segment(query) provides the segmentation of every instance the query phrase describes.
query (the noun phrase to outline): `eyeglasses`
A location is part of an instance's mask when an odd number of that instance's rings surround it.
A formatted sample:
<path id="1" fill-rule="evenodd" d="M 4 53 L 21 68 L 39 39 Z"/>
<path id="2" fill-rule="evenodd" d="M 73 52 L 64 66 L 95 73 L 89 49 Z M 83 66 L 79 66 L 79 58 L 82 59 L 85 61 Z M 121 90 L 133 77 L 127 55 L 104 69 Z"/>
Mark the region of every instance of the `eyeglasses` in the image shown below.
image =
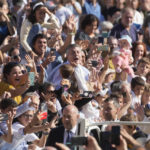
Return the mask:
<path id="1" fill-rule="evenodd" d="M 55 91 L 48 91 L 47 89 L 46 93 L 51 94 L 55 94 Z"/>
<path id="2" fill-rule="evenodd" d="M 24 114 L 23 116 L 26 118 L 31 118 L 32 120 L 33 116 L 33 115 Z"/>

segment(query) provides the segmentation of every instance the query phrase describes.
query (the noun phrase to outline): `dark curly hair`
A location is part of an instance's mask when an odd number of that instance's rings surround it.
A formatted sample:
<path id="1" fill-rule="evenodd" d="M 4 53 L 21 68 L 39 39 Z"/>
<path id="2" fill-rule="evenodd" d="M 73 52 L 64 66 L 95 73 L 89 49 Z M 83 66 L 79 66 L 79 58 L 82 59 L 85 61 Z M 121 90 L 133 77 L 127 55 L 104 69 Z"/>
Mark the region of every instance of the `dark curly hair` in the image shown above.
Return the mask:
<path id="1" fill-rule="evenodd" d="M 94 21 L 97 21 L 97 28 L 99 25 L 99 20 L 98 19 L 95 15 L 91 14 L 87 14 L 89 15 L 85 15 L 81 22 L 81 27 L 80 25 L 82 31 L 83 30 L 84 31 L 86 27 L 87 26 L 91 25 Z"/>

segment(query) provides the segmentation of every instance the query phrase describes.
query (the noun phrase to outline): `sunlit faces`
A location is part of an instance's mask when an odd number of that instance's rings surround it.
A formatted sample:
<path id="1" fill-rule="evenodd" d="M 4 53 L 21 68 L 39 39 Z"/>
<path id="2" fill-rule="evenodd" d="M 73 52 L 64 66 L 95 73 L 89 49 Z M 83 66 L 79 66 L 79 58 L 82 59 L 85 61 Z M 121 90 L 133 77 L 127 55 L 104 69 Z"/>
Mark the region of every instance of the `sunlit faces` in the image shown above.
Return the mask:
<path id="1" fill-rule="evenodd" d="M 13 67 L 9 75 L 5 75 L 7 76 L 7 82 L 15 87 L 19 85 L 20 83 L 20 81 L 22 73 L 21 68 L 19 66 L 15 66 L 14 69 Z"/>
<path id="2" fill-rule="evenodd" d="M 139 63 L 137 67 L 137 71 L 138 75 L 141 75 L 146 76 L 146 75 L 150 70 L 150 65 L 146 63 Z"/>
<path id="3" fill-rule="evenodd" d="M 142 105 L 145 105 L 149 103 L 150 101 L 150 93 L 148 91 L 144 91 L 142 96 L 141 101 Z"/>
<path id="4" fill-rule="evenodd" d="M 117 109 L 113 103 L 113 101 L 108 101 L 110 102 L 104 102 L 103 105 L 103 115 L 106 121 L 108 121 L 116 119 L 116 117 L 118 110 Z"/>
<path id="5" fill-rule="evenodd" d="M 35 112 L 37 112 L 39 108 L 40 100 L 38 96 L 34 95 L 32 96 L 31 97 L 32 101 L 31 106 L 35 108 Z"/>
<path id="6" fill-rule="evenodd" d="M 40 7 L 40 8 L 36 10 L 35 15 L 36 21 L 39 23 L 43 23 L 45 18 L 45 12 L 43 10 L 44 7 Z"/>
<path id="7" fill-rule="evenodd" d="M 47 89 L 45 94 L 48 95 L 49 95 L 50 99 L 50 101 L 53 101 L 51 102 L 56 103 L 56 101 L 55 88 L 53 86 L 49 86 Z"/>
<path id="8" fill-rule="evenodd" d="M 144 90 L 145 87 L 140 85 L 136 85 L 133 90 L 136 96 L 141 96 L 143 94 Z"/>
<path id="9" fill-rule="evenodd" d="M 85 33 L 87 33 L 89 35 L 93 33 L 95 33 L 96 30 L 98 25 L 97 21 L 92 22 L 89 26 L 88 24 L 85 28 Z"/>
<path id="10" fill-rule="evenodd" d="M 71 65 L 76 66 L 79 64 L 80 64 L 81 60 L 81 48 L 76 46 L 76 47 L 69 49 L 69 51 L 67 57 L 68 62 L 69 61 Z"/>
<path id="11" fill-rule="evenodd" d="M 127 40 L 123 39 L 121 39 L 120 41 L 119 39 L 119 44 L 120 48 L 125 48 L 128 47 L 126 48 L 130 47 L 130 46 Z"/>
<path id="12" fill-rule="evenodd" d="M 11 54 L 11 61 L 16 62 L 18 62 L 18 64 L 21 60 L 20 53 L 19 49 L 15 48 Z"/>
<path id="13" fill-rule="evenodd" d="M 44 55 L 46 50 L 47 44 L 47 40 L 44 38 L 38 38 L 35 42 L 35 44 L 33 45 L 35 52 L 39 55 Z"/>
<path id="14" fill-rule="evenodd" d="M 109 45 L 111 49 L 112 51 L 113 49 L 118 47 L 118 40 L 116 39 L 112 39 L 109 41 Z"/>
<path id="15" fill-rule="evenodd" d="M 14 116 L 17 114 L 16 113 L 17 107 L 14 107 L 10 106 L 4 110 L 1 110 L 3 111 L 1 112 L 6 114 L 10 112 L 15 115 Z"/>
<path id="16" fill-rule="evenodd" d="M 72 129 L 76 124 L 77 126 L 77 122 L 79 117 L 78 113 L 73 109 L 75 108 L 71 109 L 66 109 L 63 111 L 63 115 L 62 120 L 64 127 L 69 130 Z"/>
<path id="17" fill-rule="evenodd" d="M 106 75 L 105 80 L 106 83 L 110 83 L 114 80 L 115 76 L 115 73 L 111 72 L 113 73 L 108 73 L 110 74 Z"/>
<path id="18" fill-rule="evenodd" d="M 134 56 L 136 59 L 137 60 L 138 59 L 139 60 L 143 57 L 144 53 L 144 49 L 143 45 L 138 45 L 136 48 Z"/>
<path id="19" fill-rule="evenodd" d="M 132 25 L 133 21 L 134 14 L 133 11 L 129 10 L 123 13 L 125 14 L 122 14 L 122 17 L 121 21 L 123 25 L 123 26 L 128 27 L 130 27 Z"/>
<path id="20" fill-rule="evenodd" d="M 34 112 L 30 110 L 26 112 L 25 113 L 18 117 L 19 122 L 24 126 L 26 126 L 32 121 L 34 113 Z"/>

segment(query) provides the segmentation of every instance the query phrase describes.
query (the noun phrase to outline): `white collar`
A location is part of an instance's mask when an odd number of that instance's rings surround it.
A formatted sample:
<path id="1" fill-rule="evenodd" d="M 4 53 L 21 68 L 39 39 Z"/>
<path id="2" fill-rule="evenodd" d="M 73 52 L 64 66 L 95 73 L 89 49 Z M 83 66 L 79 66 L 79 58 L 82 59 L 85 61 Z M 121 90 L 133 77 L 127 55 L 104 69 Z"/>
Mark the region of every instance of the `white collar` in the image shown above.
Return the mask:
<path id="1" fill-rule="evenodd" d="M 76 124 L 70 131 L 74 134 L 76 134 L 77 126 Z M 67 129 L 65 129 L 65 132 L 67 132 Z"/>

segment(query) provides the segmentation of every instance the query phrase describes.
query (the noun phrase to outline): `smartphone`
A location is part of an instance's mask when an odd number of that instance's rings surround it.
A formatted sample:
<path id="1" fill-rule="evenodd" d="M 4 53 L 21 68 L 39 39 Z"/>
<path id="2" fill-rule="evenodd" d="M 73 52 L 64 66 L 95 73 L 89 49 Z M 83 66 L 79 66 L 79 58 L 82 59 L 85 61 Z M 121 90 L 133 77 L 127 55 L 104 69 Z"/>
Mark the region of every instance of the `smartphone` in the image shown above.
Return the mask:
<path id="1" fill-rule="evenodd" d="M 33 72 L 29 72 L 28 77 L 30 82 L 30 86 L 33 86 L 34 85 L 35 77 L 35 73 Z"/>
<path id="2" fill-rule="evenodd" d="M 104 38 L 108 38 L 109 36 L 109 32 L 107 31 L 102 31 L 102 37 Z"/>
<path id="3" fill-rule="evenodd" d="M 103 45 L 99 47 L 98 46 L 98 51 L 104 51 L 108 52 L 109 50 L 109 45 Z"/>
<path id="4" fill-rule="evenodd" d="M 41 71 L 41 70 L 40 66 L 36 66 L 37 72 L 40 73 Z"/>
<path id="5" fill-rule="evenodd" d="M 68 90 L 68 85 L 63 85 L 62 90 L 62 94 L 66 97 L 69 95 Z"/>
<path id="6" fill-rule="evenodd" d="M 93 60 L 92 59 L 91 63 L 93 67 L 97 67 L 98 63 L 97 61 Z"/>
<path id="7" fill-rule="evenodd" d="M 44 121 L 42 122 L 45 123 L 47 122 L 48 112 L 47 104 L 45 103 L 41 103 L 41 109 L 40 120 Z"/>
<path id="8" fill-rule="evenodd" d="M 20 78 L 20 85 L 24 85 L 28 80 L 28 73 L 23 74 Z"/>
<path id="9" fill-rule="evenodd" d="M 55 48 L 51 48 L 50 52 L 51 56 L 55 56 L 56 49 Z"/>
<path id="10" fill-rule="evenodd" d="M 120 145 L 120 126 L 112 126 L 111 137 L 111 144 L 113 144 L 117 146 Z"/>
<path id="11" fill-rule="evenodd" d="M 98 36 L 98 43 L 102 43 L 103 45 L 104 41 L 104 38 L 100 36 L 99 38 Z"/>
<path id="12" fill-rule="evenodd" d="M 92 91 L 85 91 L 79 95 L 81 96 L 79 97 L 86 98 L 92 98 L 93 96 L 93 95 Z"/>
<path id="13" fill-rule="evenodd" d="M 71 140 L 71 145 L 82 146 L 83 145 L 87 145 L 88 143 L 88 138 L 86 137 L 72 137 Z"/>
<path id="14" fill-rule="evenodd" d="M 8 114 L 0 114 L 0 122 L 3 121 L 7 121 L 8 119 Z"/>

